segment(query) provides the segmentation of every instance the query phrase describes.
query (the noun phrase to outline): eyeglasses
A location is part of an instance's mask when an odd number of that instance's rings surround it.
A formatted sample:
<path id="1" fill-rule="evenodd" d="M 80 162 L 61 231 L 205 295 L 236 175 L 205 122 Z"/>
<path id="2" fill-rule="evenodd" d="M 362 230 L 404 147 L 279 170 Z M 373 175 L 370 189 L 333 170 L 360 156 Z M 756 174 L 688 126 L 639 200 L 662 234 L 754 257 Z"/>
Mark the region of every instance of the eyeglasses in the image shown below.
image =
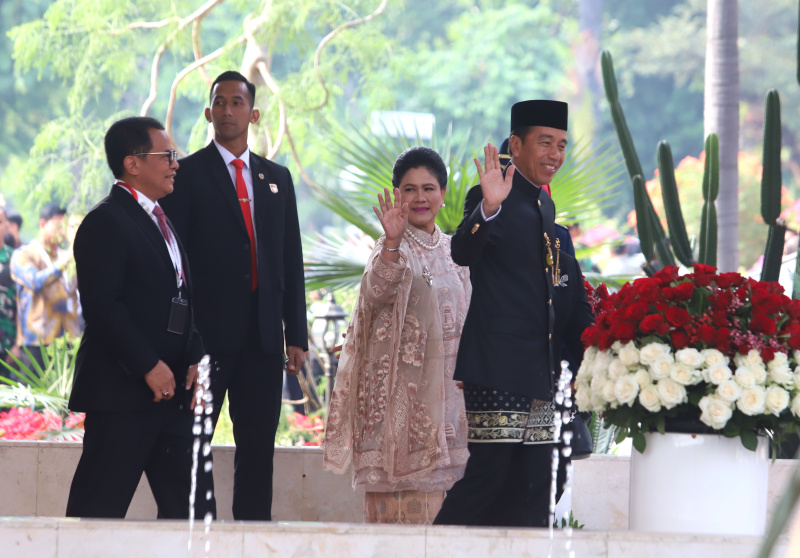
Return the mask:
<path id="1" fill-rule="evenodd" d="M 168 150 L 170 151 L 160 152 L 138 153 L 134 154 L 135 156 L 156 155 L 167 155 L 168 161 L 170 165 L 177 160 L 178 155 L 176 150 Z"/>

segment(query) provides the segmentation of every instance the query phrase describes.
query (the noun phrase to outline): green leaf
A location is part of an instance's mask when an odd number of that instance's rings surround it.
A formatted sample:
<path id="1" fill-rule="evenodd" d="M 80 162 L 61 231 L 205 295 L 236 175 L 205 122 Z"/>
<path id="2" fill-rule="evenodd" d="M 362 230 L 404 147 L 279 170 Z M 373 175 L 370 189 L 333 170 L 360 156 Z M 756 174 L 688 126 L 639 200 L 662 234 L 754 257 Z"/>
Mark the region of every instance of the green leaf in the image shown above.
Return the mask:
<path id="1" fill-rule="evenodd" d="M 751 430 L 741 431 L 741 441 L 743 446 L 749 450 L 754 451 L 756 450 L 758 443 L 758 438 L 755 432 Z"/>
<path id="2" fill-rule="evenodd" d="M 621 428 L 618 433 L 615 440 L 615 443 L 619 444 L 623 442 L 628 436 L 630 432 L 630 430 L 626 428 Z"/>
<path id="3" fill-rule="evenodd" d="M 644 435 L 641 431 L 637 431 L 633 433 L 632 442 L 633 447 L 640 453 L 644 453 L 646 446 L 646 439 Z"/>

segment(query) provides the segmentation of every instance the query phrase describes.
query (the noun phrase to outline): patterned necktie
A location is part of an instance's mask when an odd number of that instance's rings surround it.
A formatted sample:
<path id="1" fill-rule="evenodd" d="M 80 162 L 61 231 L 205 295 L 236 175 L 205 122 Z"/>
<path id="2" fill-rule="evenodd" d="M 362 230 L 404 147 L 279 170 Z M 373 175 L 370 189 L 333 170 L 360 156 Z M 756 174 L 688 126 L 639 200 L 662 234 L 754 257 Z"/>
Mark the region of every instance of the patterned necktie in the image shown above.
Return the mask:
<path id="1" fill-rule="evenodd" d="M 156 216 L 159 228 L 164 238 L 169 246 L 173 246 L 172 234 L 167 224 L 165 214 L 163 210 L 158 204 L 153 207 L 152 213 Z M 180 275 L 184 283 L 186 283 L 182 267 L 181 265 Z"/>
<path id="2" fill-rule="evenodd" d="M 245 225 L 250 240 L 252 289 L 255 292 L 257 285 L 257 261 L 256 246 L 250 204 L 242 169 L 245 163 L 240 159 L 234 159 L 231 163 L 236 169 L 236 187 L 238 200 L 242 211 Z"/>

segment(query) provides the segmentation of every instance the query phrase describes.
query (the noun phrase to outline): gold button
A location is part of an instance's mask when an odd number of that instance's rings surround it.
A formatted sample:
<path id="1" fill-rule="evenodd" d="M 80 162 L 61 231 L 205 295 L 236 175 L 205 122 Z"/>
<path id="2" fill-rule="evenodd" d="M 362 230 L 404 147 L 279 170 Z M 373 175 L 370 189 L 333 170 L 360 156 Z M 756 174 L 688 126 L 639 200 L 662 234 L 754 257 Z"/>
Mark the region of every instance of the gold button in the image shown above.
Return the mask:
<path id="1" fill-rule="evenodd" d="M 538 200 L 538 205 L 541 206 L 542 204 L 541 200 Z"/>
<path id="2" fill-rule="evenodd" d="M 552 300 L 550 298 L 548 301 L 548 305 L 551 305 L 552 304 Z"/>
<path id="3" fill-rule="evenodd" d="M 548 339 L 551 340 L 552 338 L 552 334 L 548 334 Z"/>
<path id="4" fill-rule="evenodd" d="M 472 227 L 471 232 L 471 234 L 475 234 L 478 230 L 480 226 L 481 225 L 477 223 Z"/>

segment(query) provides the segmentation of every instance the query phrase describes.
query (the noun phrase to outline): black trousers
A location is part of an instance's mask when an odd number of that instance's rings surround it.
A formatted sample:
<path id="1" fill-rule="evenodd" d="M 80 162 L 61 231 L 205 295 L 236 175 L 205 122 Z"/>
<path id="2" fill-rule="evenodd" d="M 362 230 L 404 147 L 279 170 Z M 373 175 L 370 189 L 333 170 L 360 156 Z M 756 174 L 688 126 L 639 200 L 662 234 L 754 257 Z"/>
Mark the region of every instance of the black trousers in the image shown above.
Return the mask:
<path id="1" fill-rule="evenodd" d="M 521 443 L 468 443 L 469 455 L 464 476 L 447 493 L 441 509 L 433 523 L 447 525 L 508 526 L 547 527 L 549 522 L 549 512 L 551 477 L 551 460 L 554 444 L 525 445 Z M 557 498 L 560 497 L 566 473 L 563 457 L 559 461 Z"/>
<path id="2" fill-rule="evenodd" d="M 271 521 L 273 462 L 275 437 L 280 416 L 282 392 L 283 355 L 268 354 L 263 350 L 259 335 L 257 315 L 254 304 L 246 340 L 241 351 L 235 354 L 211 354 L 213 363 L 211 388 L 214 400 L 214 425 L 216 426 L 224 397 L 227 392 L 236 448 L 234 462 L 233 517 L 237 520 Z"/>
<path id="3" fill-rule="evenodd" d="M 188 396 L 156 404 L 149 410 L 132 412 L 91 411 L 86 413 L 83 451 L 72 481 L 66 512 L 67 517 L 124 518 L 142 475 L 146 474 L 158 508 L 158 519 L 185 519 L 189 517 L 193 438 L 192 432 L 193 416 L 186 403 Z M 204 460 L 211 460 L 211 455 L 204 459 L 201 448 L 199 455 L 195 516 L 202 519 L 208 511 L 216 515 L 212 473 L 204 470 Z M 212 489 L 212 498 L 208 501 L 205 494 Z"/>

